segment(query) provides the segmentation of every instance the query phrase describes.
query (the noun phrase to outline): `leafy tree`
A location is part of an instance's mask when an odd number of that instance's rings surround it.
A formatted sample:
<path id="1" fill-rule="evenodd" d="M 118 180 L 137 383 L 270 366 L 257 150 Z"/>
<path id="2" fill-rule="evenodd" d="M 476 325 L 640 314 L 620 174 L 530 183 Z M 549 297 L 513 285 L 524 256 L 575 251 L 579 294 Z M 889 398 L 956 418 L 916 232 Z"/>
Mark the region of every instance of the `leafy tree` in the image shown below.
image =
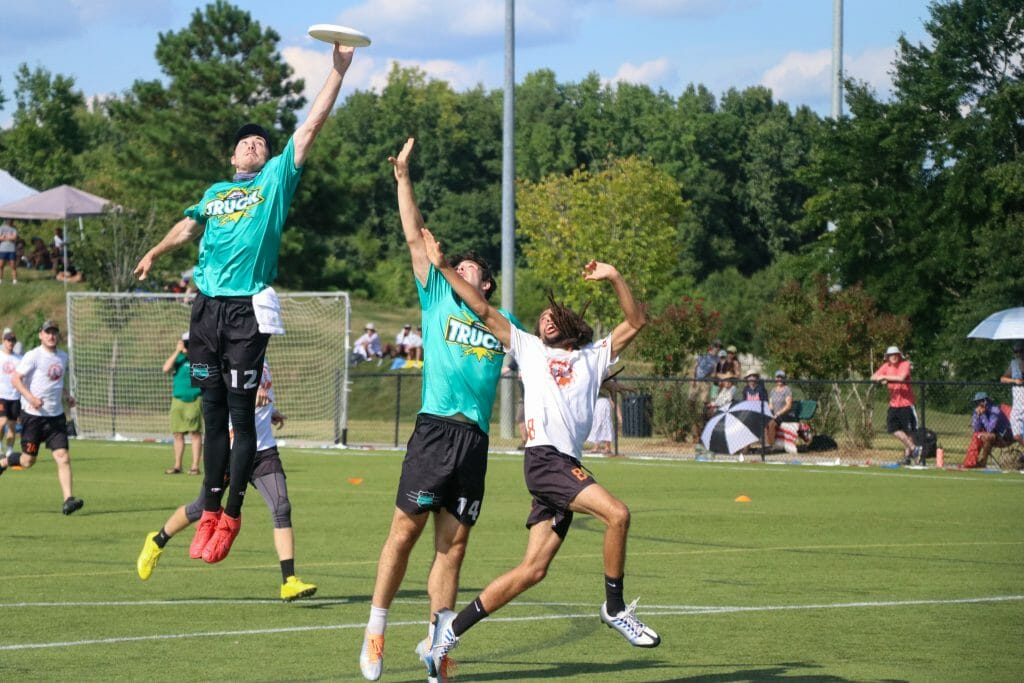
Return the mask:
<path id="1" fill-rule="evenodd" d="M 615 295 L 607 288 L 596 288 L 581 278 L 582 268 L 591 258 L 611 263 L 624 274 L 638 300 L 643 301 L 666 282 L 671 272 L 676 251 L 677 225 L 687 210 L 674 180 L 649 162 L 631 158 L 611 160 L 607 169 L 596 173 L 578 169 L 570 176 L 553 175 L 537 183 L 522 182 L 518 191 L 518 217 L 526 260 L 533 270 L 542 273 L 559 300 L 578 310 L 591 300 L 590 314 L 604 327 L 617 323 L 621 316 Z"/>
<path id="2" fill-rule="evenodd" d="M 133 290 L 138 283 L 133 271 L 142 256 L 166 231 L 166 226 L 157 220 L 154 209 L 145 214 L 129 209 L 118 209 L 105 212 L 99 219 L 90 219 L 90 225 L 80 241 L 76 241 L 74 247 L 74 260 L 78 268 L 85 273 L 90 283 L 90 287 L 98 290 L 120 292 Z"/>

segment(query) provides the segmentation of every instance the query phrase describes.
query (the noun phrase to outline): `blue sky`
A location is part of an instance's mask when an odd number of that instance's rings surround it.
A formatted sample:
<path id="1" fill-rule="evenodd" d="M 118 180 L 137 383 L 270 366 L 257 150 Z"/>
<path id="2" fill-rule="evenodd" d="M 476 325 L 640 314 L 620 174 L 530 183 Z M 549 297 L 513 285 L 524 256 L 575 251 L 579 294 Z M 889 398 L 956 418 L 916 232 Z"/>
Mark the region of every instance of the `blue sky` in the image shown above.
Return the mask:
<path id="1" fill-rule="evenodd" d="M 732 87 L 764 84 L 789 105 L 806 104 L 825 116 L 829 113 L 833 0 L 517 0 L 516 79 L 543 67 L 554 71 L 559 81 L 578 81 L 594 71 L 604 80 L 644 83 L 676 95 L 690 83 L 702 83 L 718 95 Z M 504 0 L 301 0 L 297 2 L 237 0 L 234 4 L 249 11 L 258 22 L 280 33 L 279 51 L 306 83 L 309 96 L 319 90 L 330 64 L 329 47 L 306 36 L 307 27 L 316 23 L 341 23 L 370 34 L 374 44 L 358 51 L 345 83 L 345 90 L 380 88 L 393 61 L 415 66 L 461 90 L 481 83 L 488 88 L 500 87 L 503 81 Z M 162 77 L 154 55 L 159 33 L 186 28 L 193 12 L 207 3 L 191 0 L 0 0 L 0 86 L 9 99 L 0 116 L 0 126 L 10 125 L 15 70 L 22 63 L 72 77 L 87 97 L 107 96 L 128 90 L 134 80 Z M 882 96 L 888 94 L 890 67 L 900 33 L 915 43 L 926 40 L 927 0 L 844 0 L 844 66 L 847 74 L 871 83 Z"/>

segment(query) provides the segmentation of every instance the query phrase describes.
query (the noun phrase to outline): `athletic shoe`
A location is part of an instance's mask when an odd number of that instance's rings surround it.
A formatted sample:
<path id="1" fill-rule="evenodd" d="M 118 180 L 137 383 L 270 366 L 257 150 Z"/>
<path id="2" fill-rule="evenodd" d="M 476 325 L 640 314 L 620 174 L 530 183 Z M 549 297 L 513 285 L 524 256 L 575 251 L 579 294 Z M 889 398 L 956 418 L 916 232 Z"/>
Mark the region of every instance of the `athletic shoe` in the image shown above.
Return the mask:
<path id="1" fill-rule="evenodd" d="M 430 652 L 433 665 L 439 683 L 449 683 L 451 673 L 454 669 L 454 663 L 447 654 L 459 644 L 459 639 L 452 630 L 452 626 L 456 613 L 449 609 L 443 609 L 436 613 L 436 624 Z"/>
<path id="2" fill-rule="evenodd" d="M 75 498 L 73 496 L 66 499 L 63 504 L 62 511 L 64 515 L 69 515 L 80 509 L 84 506 L 84 500 Z"/>
<path id="3" fill-rule="evenodd" d="M 438 683 L 437 673 L 431 655 L 431 642 L 430 638 L 425 638 L 416 645 L 415 653 L 427 668 L 427 683 Z"/>
<path id="4" fill-rule="evenodd" d="M 383 664 L 384 634 L 372 635 L 364 632 L 364 638 L 360 654 L 359 660 L 361 672 L 365 679 L 373 681 L 378 680 L 381 676 Z"/>
<path id="5" fill-rule="evenodd" d="M 911 458 L 912 464 L 917 465 L 924 465 L 923 454 L 923 446 L 916 446 L 912 451 Z"/>
<path id="6" fill-rule="evenodd" d="M 149 579 L 153 570 L 157 563 L 162 552 L 162 548 L 157 545 L 154 540 L 159 532 L 151 532 L 147 536 L 144 542 L 144 546 L 137 559 L 137 571 L 140 578 L 145 581 Z"/>
<path id="7" fill-rule="evenodd" d="M 303 582 L 297 577 L 293 575 L 288 577 L 285 583 L 281 585 L 280 594 L 281 599 L 288 602 L 313 596 L 317 590 L 317 586 L 313 584 Z"/>
<path id="8" fill-rule="evenodd" d="M 621 612 L 613 616 L 608 614 L 606 602 L 602 604 L 600 612 L 601 619 L 605 624 L 619 632 L 632 646 L 650 648 L 657 647 L 660 643 L 660 638 L 657 633 L 648 627 L 636 617 L 634 613 L 638 602 L 637 598 Z"/>
<path id="9" fill-rule="evenodd" d="M 225 513 L 220 516 L 216 530 L 203 550 L 202 557 L 206 563 L 216 563 L 225 559 L 240 529 L 241 517 L 235 518 Z"/>
<path id="10" fill-rule="evenodd" d="M 223 507 L 216 512 L 204 511 L 196 527 L 195 533 L 189 549 L 189 555 L 191 559 L 200 559 L 206 546 L 212 537 L 216 530 L 223 512 Z"/>

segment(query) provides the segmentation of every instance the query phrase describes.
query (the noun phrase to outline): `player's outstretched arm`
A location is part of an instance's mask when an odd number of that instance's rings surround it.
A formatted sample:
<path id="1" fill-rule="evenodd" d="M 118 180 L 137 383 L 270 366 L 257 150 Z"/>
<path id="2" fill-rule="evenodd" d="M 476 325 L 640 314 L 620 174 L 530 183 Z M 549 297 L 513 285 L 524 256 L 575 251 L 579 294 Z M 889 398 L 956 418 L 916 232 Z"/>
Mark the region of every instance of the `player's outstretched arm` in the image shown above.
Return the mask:
<path id="1" fill-rule="evenodd" d="M 485 324 L 500 342 L 507 347 L 511 345 L 511 326 L 508 320 L 494 307 L 485 299 L 475 287 L 465 280 L 449 265 L 442 252 L 440 243 L 435 239 L 428 229 L 422 228 L 422 233 L 425 250 L 430 261 L 438 271 L 449 283 L 454 291 Z"/>
<path id="2" fill-rule="evenodd" d="M 186 217 L 173 226 L 164 238 L 144 255 L 134 270 L 134 274 L 141 280 L 145 279 L 154 262 L 157 257 L 186 243 L 203 233 L 204 227 L 192 218 Z"/>
<path id="3" fill-rule="evenodd" d="M 388 156 L 388 162 L 392 164 L 397 184 L 397 194 L 400 216 L 404 234 L 410 253 L 414 275 L 421 285 L 425 285 L 429 272 L 430 262 L 426 254 L 421 230 L 425 227 L 422 216 L 418 208 L 409 171 L 409 160 L 415 144 L 415 138 L 409 137 L 397 157 Z"/>
<path id="4" fill-rule="evenodd" d="M 584 267 L 583 274 L 584 279 L 594 281 L 606 280 L 610 282 L 615 292 L 625 319 L 612 332 L 612 353 L 617 355 L 623 351 L 632 341 L 647 322 L 646 314 L 641 306 L 637 303 L 624 279 L 614 266 L 592 260 Z"/>
<path id="5" fill-rule="evenodd" d="M 343 78 L 352 61 L 354 48 L 342 46 L 335 42 L 332 55 L 333 59 L 333 68 L 321 90 L 315 99 L 305 120 L 296 130 L 294 134 L 294 163 L 297 168 L 303 166 L 307 155 L 313 143 L 332 111 L 341 87 Z"/>

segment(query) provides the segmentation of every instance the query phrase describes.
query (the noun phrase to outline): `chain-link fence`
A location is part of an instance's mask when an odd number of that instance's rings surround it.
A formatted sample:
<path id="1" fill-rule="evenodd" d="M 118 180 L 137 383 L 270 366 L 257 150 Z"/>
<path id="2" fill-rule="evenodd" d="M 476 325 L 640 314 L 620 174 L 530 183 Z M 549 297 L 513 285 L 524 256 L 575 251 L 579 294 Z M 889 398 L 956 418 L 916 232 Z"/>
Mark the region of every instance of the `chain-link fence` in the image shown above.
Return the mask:
<path id="1" fill-rule="evenodd" d="M 775 444 L 764 443 L 765 437 L 733 453 L 712 453 L 700 442 L 700 433 L 709 416 L 703 399 L 712 389 L 690 379 L 618 376 L 611 393 L 615 407 L 613 453 L 618 455 L 691 459 L 739 459 L 761 461 L 893 466 L 904 462 L 904 445 L 887 432 L 888 392 L 884 386 L 867 381 L 841 380 L 788 380 L 794 399 L 804 410 L 804 419 L 795 416 L 782 421 Z M 422 378 L 418 371 L 403 370 L 390 372 L 354 372 L 350 377 L 350 409 L 346 443 L 351 447 L 404 448 L 419 409 Z M 919 430 L 933 431 L 946 467 L 962 465 L 972 438 L 973 395 L 985 390 L 996 403 L 1011 404 L 1010 386 L 991 381 L 949 382 L 916 381 L 912 384 Z M 514 376 L 501 380 L 512 384 L 512 401 L 505 408 L 497 398 L 492 416 L 491 449 L 497 451 L 515 451 L 523 442 L 515 423 L 516 402 L 521 401 L 521 386 Z M 994 448 L 987 465 L 1007 469 L 1020 468 L 1022 448 Z M 737 400 L 743 388 L 737 386 Z"/>

